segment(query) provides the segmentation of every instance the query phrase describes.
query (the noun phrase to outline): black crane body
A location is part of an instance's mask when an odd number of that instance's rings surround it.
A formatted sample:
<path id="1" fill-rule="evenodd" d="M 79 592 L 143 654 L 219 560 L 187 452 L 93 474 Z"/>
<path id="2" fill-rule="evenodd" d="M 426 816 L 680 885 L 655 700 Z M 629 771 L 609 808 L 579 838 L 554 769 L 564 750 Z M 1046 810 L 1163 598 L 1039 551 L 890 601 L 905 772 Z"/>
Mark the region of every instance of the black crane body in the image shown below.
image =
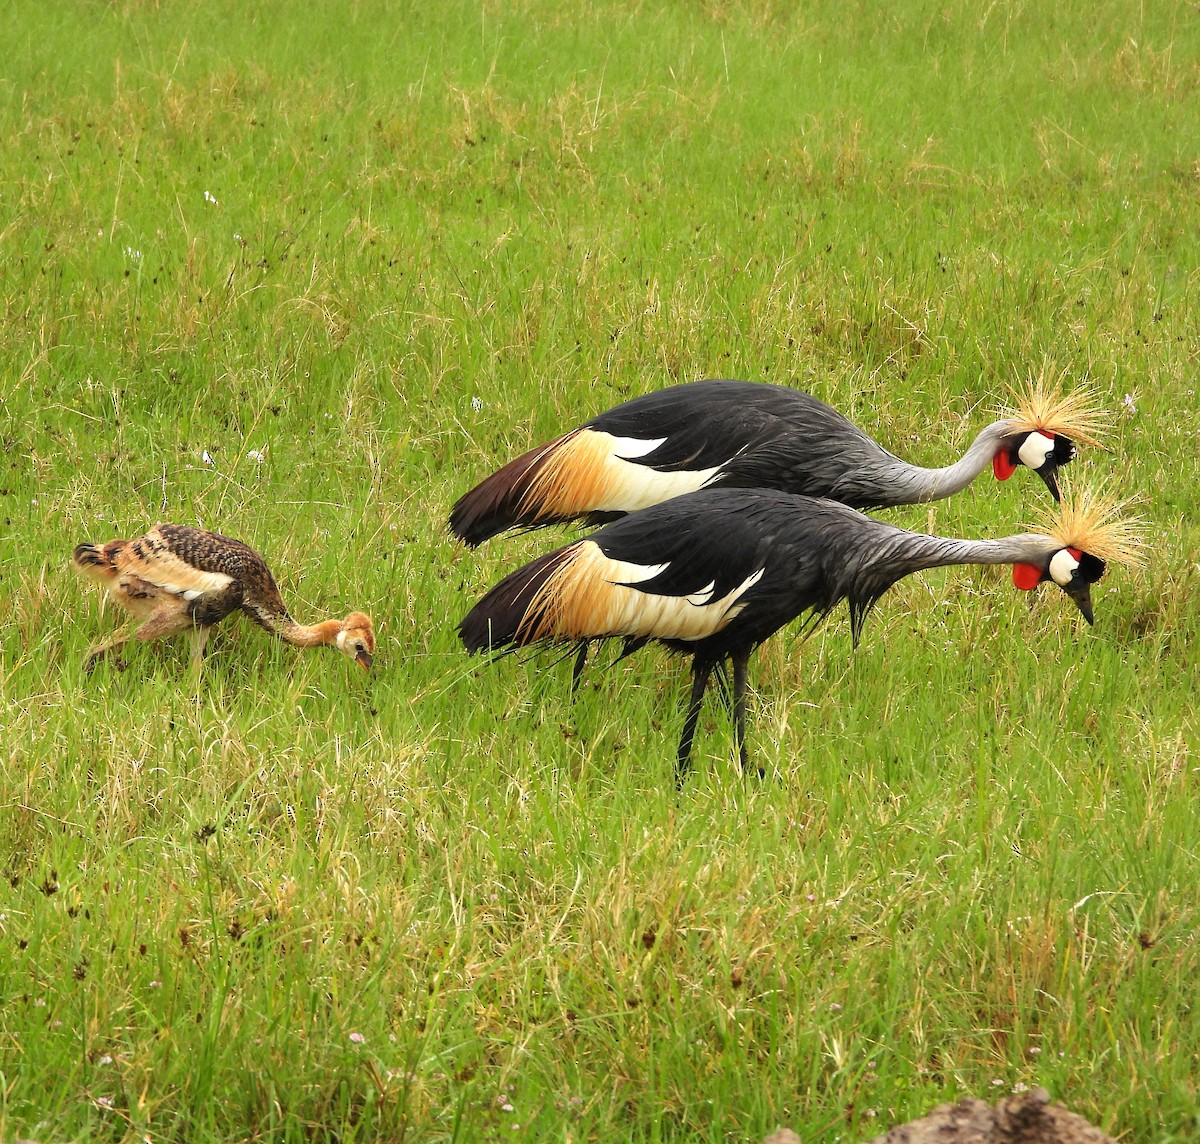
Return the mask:
<path id="1" fill-rule="evenodd" d="M 692 687 L 677 757 L 677 778 L 686 777 L 700 704 L 713 671 L 731 665 L 735 736 L 744 768 L 746 667 L 752 651 L 782 627 L 802 615 L 813 628 L 843 600 L 848 602 L 853 640 L 856 645 L 867 613 L 891 585 L 915 571 L 956 564 L 1011 564 L 1016 585 L 1029 589 L 1048 579 L 1058 583 L 1091 623 L 1090 585 L 1103 573 L 1105 561 L 1072 544 L 1073 537 L 1028 533 L 993 541 L 950 539 L 911 532 L 865 515 L 841 503 L 771 490 L 714 489 L 688 494 L 623 517 L 585 538 L 538 558 L 504 578 L 484 596 L 459 625 L 460 636 L 470 652 L 556 644 L 567 645 L 608 638 L 623 639 L 627 654 L 652 640 L 692 657 Z"/>
<path id="2" fill-rule="evenodd" d="M 1074 440 L 1094 441 L 1089 432 L 1097 418 L 1084 395 L 1063 396 L 1032 387 L 1011 415 L 984 427 L 961 458 L 942 468 L 925 468 L 908 463 L 886 450 L 835 409 L 805 392 L 774 384 L 724 379 L 712 379 L 671 386 L 624 402 L 560 437 L 509 462 L 459 499 L 450 513 L 450 531 L 473 546 L 507 530 L 535 528 L 578 519 L 598 524 L 680 495 L 708 488 L 767 488 L 836 500 L 861 509 L 936 501 L 963 489 L 990 465 L 1001 480 L 1023 465 L 1035 469 L 1058 500 L 1057 470 L 1074 457 Z"/>

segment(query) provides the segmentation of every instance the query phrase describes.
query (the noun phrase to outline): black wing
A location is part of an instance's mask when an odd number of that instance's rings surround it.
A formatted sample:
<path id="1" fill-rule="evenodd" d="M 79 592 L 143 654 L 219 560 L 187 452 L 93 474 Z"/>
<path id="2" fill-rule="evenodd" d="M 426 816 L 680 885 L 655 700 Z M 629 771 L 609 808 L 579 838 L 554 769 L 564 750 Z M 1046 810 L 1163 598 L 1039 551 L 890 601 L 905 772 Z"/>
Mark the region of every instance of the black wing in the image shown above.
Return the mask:
<path id="1" fill-rule="evenodd" d="M 825 441 L 832 434 L 858 433 L 843 416 L 805 392 L 771 384 L 727 379 L 712 379 L 673 386 L 632 399 L 594 418 L 583 427 L 642 441 L 663 440 L 656 450 L 634 460 L 662 471 L 692 470 L 717 466 L 738 455 L 783 437 L 795 438 L 798 447 Z"/>

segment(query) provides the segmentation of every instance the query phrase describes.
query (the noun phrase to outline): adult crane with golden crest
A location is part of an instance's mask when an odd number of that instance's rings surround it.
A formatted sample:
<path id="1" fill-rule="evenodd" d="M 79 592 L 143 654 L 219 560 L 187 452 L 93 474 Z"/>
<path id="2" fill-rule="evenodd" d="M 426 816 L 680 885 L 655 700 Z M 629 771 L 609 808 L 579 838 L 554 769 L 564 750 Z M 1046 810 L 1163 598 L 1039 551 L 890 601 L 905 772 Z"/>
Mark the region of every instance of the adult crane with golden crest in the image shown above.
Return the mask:
<path id="1" fill-rule="evenodd" d="M 499 582 L 474 607 L 458 627 L 468 652 L 552 645 L 581 645 L 603 638 L 623 639 L 626 655 L 653 640 L 692 658 L 692 684 L 676 760 L 677 782 L 686 777 L 699 711 L 712 672 L 727 680 L 726 663 L 731 665 L 735 737 L 743 769 L 746 765 L 745 712 L 748 661 L 751 652 L 787 623 L 804 615 L 813 628 L 843 600 L 849 603 L 852 639 L 857 644 L 866 615 L 891 585 L 916 571 L 952 565 L 1011 565 L 1015 586 L 1028 591 L 1052 581 L 1072 600 L 1089 624 L 1093 621 L 1090 587 L 1103 575 L 1107 561 L 1132 562 L 1138 553 L 1137 529 L 1112 504 L 1087 495 L 1062 505 L 1045 521 L 1045 529 L 992 540 L 952 539 L 911 532 L 860 513 L 842 503 L 776 491 L 719 488 L 688 494 L 631 514 L 582 539 L 532 561 Z"/>
<path id="2" fill-rule="evenodd" d="M 510 462 L 461 497 L 451 510 L 450 529 L 472 547 L 502 532 L 578 520 L 597 524 L 700 489 L 762 488 L 835 500 L 860 509 L 920 503 L 946 498 L 964 488 L 989 466 L 1000 481 L 1022 466 L 1035 470 L 1058 500 L 1057 472 L 1074 457 L 1076 443 L 1094 444 L 1102 416 L 1085 391 L 1066 392 L 1043 376 L 1029 382 L 1017 395 L 1014 408 L 982 430 L 961 458 L 941 468 L 918 467 L 890 453 L 834 409 L 803 391 L 773 384 L 715 379 L 677 385 L 634 398 Z"/>

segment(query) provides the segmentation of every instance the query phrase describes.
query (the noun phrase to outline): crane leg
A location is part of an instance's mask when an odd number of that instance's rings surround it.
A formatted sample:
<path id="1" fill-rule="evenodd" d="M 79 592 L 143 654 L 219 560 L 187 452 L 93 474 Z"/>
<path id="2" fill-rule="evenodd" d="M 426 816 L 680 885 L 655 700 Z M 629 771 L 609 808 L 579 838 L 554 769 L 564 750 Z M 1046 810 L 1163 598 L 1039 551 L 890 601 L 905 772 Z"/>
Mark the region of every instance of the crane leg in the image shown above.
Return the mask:
<path id="1" fill-rule="evenodd" d="M 210 629 L 206 627 L 193 627 L 190 636 L 192 645 L 191 666 L 191 672 L 193 683 L 197 685 L 201 677 L 203 653 Z"/>
<path id="2" fill-rule="evenodd" d="M 570 690 L 570 695 L 573 700 L 577 692 L 581 676 L 587 661 L 589 648 L 589 640 L 582 640 L 580 644 L 572 670 Z"/>
<path id="3" fill-rule="evenodd" d="M 114 636 L 90 649 L 84 663 L 84 672 L 90 674 L 100 661 L 114 652 L 119 652 L 132 636 L 132 624 L 127 624 L 118 631 Z"/>
<path id="4" fill-rule="evenodd" d="M 748 752 L 746 743 L 745 720 L 746 698 L 749 651 L 732 656 L 733 676 L 733 715 L 735 739 L 738 748 L 741 771 L 744 776 L 748 769 Z M 758 772 L 760 778 L 764 777 L 764 770 L 760 765 Z"/>
<path id="5" fill-rule="evenodd" d="M 690 756 L 696 727 L 704 695 L 712 668 L 712 663 L 694 658 L 691 694 L 678 751 L 676 767 L 676 788 L 682 787 L 690 770 Z"/>

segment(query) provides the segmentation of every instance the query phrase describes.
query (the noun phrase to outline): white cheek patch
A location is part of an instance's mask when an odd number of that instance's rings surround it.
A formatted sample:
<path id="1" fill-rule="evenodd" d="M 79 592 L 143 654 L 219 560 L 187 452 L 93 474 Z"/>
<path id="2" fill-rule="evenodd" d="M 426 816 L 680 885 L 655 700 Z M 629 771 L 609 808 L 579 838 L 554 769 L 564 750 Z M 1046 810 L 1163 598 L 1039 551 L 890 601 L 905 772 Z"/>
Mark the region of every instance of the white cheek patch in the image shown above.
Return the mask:
<path id="1" fill-rule="evenodd" d="M 335 642 L 338 649 L 344 652 L 345 650 L 345 643 L 348 633 L 345 629 L 342 631 L 338 632 Z"/>
<path id="2" fill-rule="evenodd" d="M 1054 451 L 1054 442 L 1052 438 L 1038 431 L 1034 431 L 1029 434 L 1018 451 L 1018 457 L 1023 464 L 1034 470 L 1040 469 Z"/>
<path id="3" fill-rule="evenodd" d="M 1052 578 L 1060 587 L 1065 587 L 1071 583 L 1074 572 L 1079 566 L 1079 561 L 1072 556 L 1068 550 L 1064 549 L 1056 553 L 1049 563 L 1049 571 Z"/>

